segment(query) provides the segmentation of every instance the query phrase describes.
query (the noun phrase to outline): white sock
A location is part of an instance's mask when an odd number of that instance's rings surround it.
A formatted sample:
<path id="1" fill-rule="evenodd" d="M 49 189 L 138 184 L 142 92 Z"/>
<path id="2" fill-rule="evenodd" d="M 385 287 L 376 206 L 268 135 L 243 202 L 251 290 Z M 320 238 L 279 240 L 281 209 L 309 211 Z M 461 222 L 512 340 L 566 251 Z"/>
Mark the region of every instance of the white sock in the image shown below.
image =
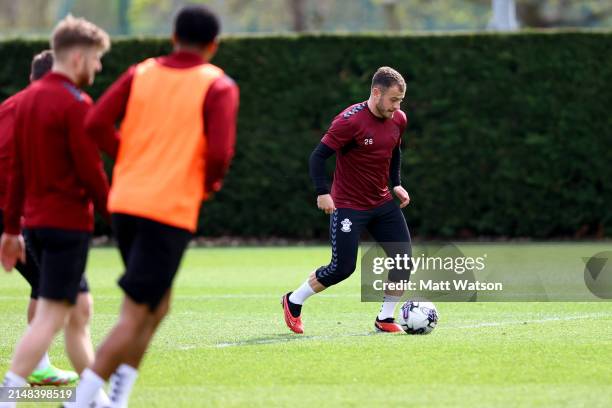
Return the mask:
<path id="1" fill-rule="evenodd" d="M 29 385 L 25 379 L 10 371 L 6 373 L 6 374 L 2 383 L 2 387 L 25 387 Z M 8 398 L 8 395 L 4 395 L 4 391 L 0 387 L 0 408 L 16 408 L 16 402 L 1 402 L 3 399 Z"/>
<path id="2" fill-rule="evenodd" d="M 3 381 L 2 386 L 7 387 L 23 387 L 28 386 L 27 380 L 14 373 L 10 371 L 8 371 L 5 376 Z"/>
<path id="3" fill-rule="evenodd" d="M 101 389 L 103 388 L 99 389 L 94 399 L 95 405 L 97 407 L 108 407 L 112 404 L 109 398 L 103 389 Z"/>
<path id="4" fill-rule="evenodd" d="M 385 295 L 381 309 L 378 315 L 378 320 L 383 320 L 389 318 L 394 318 L 395 310 L 396 306 L 402 297 L 396 296 Z"/>
<path id="5" fill-rule="evenodd" d="M 46 351 L 45 353 L 35 369 L 35 371 L 37 370 L 41 370 L 45 369 L 51 365 L 48 353 Z"/>
<path id="6" fill-rule="evenodd" d="M 316 293 L 309 284 L 308 279 L 304 283 L 289 296 L 289 301 L 295 304 L 302 305 L 308 298 Z"/>
<path id="7" fill-rule="evenodd" d="M 110 379 L 111 387 L 109 393 L 112 408 L 127 408 L 130 394 L 139 372 L 134 368 L 126 364 L 121 364 L 113 374 Z"/>
<path id="8" fill-rule="evenodd" d="M 101 390 L 105 382 L 105 381 L 94 372 L 88 368 L 81 373 L 81 378 L 76 389 L 76 402 L 64 403 L 65 408 L 88 408 L 90 405 L 98 395 L 99 390 Z"/>

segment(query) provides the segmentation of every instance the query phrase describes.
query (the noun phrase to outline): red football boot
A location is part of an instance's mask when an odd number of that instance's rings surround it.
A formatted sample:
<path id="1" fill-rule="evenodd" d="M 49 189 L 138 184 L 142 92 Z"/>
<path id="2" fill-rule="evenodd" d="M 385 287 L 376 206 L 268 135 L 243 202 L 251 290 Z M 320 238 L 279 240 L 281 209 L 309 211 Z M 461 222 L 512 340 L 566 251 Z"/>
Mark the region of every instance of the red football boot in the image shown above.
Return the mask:
<path id="1" fill-rule="evenodd" d="M 283 309 L 285 322 L 288 328 L 295 333 L 299 334 L 303 334 L 303 324 L 301 320 L 301 316 L 295 317 L 291 314 L 288 303 L 290 301 L 288 300 L 290 293 L 283 296 L 281 302 Z"/>
<path id="2" fill-rule="evenodd" d="M 395 319 L 389 318 L 383 320 L 379 320 L 377 316 L 374 326 L 377 332 L 387 332 L 391 333 L 402 332 L 403 330 L 399 324 L 395 323 Z"/>

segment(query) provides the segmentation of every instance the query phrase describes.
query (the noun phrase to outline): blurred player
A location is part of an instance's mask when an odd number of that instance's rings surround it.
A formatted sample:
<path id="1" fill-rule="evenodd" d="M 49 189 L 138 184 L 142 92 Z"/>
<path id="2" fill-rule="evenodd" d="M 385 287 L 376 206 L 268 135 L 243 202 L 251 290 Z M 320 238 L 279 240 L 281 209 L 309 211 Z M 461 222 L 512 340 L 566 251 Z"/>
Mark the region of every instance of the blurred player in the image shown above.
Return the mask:
<path id="1" fill-rule="evenodd" d="M 17 93 L 3 102 L 0 106 L 0 235 L 3 231 L 3 211 L 8 183 L 8 178 L 12 152 L 12 145 L 14 122 L 14 115 L 16 104 L 21 93 Z M 33 385 L 53 385 L 70 384 L 78 380 L 77 372 L 60 370 L 52 365 L 46 351 L 43 357 L 34 370 L 27 378 L 28 382 Z M 27 320 L 30 324 L 35 313 L 37 303 L 39 286 L 39 270 L 30 252 L 26 249 L 26 263 L 18 262 L 16 268 L 29 284 L 31 288 L 30 300 L 27 312 Z M 53 55 L 51 50 L 45 50 L 33 58 L 31 65 L 30 82 L 36 81 L 50 71 L 53 63 Z"/>
<path id="2" fill-rule="evenodd" d="M 14 267 L 18 259 L 24 260 L 25 247 L 20 237 L 22 213 L 29 248 L 40 269 L 39 299 L 34 317 L 28 329 L 16 347 L 9 371 L 4 378 L 3 386 L 25 386 L 26 377 L 32 372 L 59 331 L 64 329 L 67 354 L 76 372 L 82 372 L 94 359 L 89 330 L 91 299 L 86 289 L 86 282 L 83 278 L 93 225 L 93 204 L 106 214 L 108 184 L 96 145 L 84 131 L 84 119 L 92 101 L 80 88 L 91 84 L 101 67 L 100 57 L 109 47 L 109 38 L 105 32 L 88 21 L 68 16 L 54 29 L 51 41 L 54 58 L 52 71 L 23 91 L 16 106 L 14 122 L 13 157 L 4 216 L 4 232 L 1 239 L 0 252 L 3 266 L 7 271 Z M 109 402 L 101 390 L 95 397 L 98 403 Z M 0 403 L 0 407 L 12 407 L 12 403 Z"/>
<path id="3" fill-rule="evenodd" d="M 201 202 L 212 192 L 218 191 L 233 154 L 238 98 L 238 87 L 222 70 L 208 62 L 217 50 L 218 18 L 204 6 L 189 6 L 182 9 L 176 17 L 173 36 L 174 52 L 167 56 L 148 59 L 132 67 L 117 80 L 101 98 L 88 116 L 86 129 L 97 140 L 120 140 L 109 199 L 109 207 L 120 252 L 126 269 L 118 284 L 125 294 L 118 322 L 98 349 L 93 366 L 85 371 L 77 390 L 77 403 L 64 406 L 88 407 L 92 396 L 110 378 L 111 387 L 109 393 L 113 407 L 125 407 L 144 354 L 159 324 L 168 312 L 172 283 L 187 245 L 196 229 Z M 123 122 L 117 135 L 114 125 L 121 117 Z"/>
<path id="4" fill-rule="evenodd" d="M 388 67 L 380 67 L 373 76 L 370 96 L 367 101 L 350 106 L 336 116 L 327 132 L 310 157 L 310 172 L 316 191 L 318 208 L 331 215 L 330 226 L 330 239 L 332 246 L 332 256 L 330 264 L 317 268 L 299 288 L 283 296 L 282 303 L 286 325 L 295 333 L 303 333 L 301 310 L 303 303 L 311 296 L 349 277 L 355 271 L 360 235 L 365 229 L 381 245 L 389 257 L 397 255 L 411 255 L 410 234 L 404 217 L 400 209 L 409 204 L 411 198 L 401 184 L 400 175 L 401 153 L 400 148 L 401 136 L 407 125 L 406 114 L 399 109 L 405 94 L 405 81 L 398 72 Z M 394 312 L 402 292 L 385 292 L 384 302 L 374 324 L 376 330 L 386 332 L 401 332 L 401 328 L 394 320 Z M 330 195 L 328 178 L 325 173 L 325 160 L 336 153 L 336 167 Z M 393 201 L 388 185 L 390 180 L 395 194 L 401 202 L 399 206 Z M 390 280 L 398 281 L 399 275 L 390 273 Z"/>

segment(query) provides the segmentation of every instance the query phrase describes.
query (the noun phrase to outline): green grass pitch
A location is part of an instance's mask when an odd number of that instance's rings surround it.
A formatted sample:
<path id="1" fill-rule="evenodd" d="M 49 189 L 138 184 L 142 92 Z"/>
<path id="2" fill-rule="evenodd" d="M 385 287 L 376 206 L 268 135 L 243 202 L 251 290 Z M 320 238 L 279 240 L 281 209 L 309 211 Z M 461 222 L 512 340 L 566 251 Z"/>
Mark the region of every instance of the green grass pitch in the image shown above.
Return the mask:
<path id="1" fill-rule="evenodd" d="M 437 303 L 441 320 L 431 336 L 373 334 L 373 321 L 380 305 L 359 302 L 359 274 L 309 301 L 304 308 L 305 336 L 291 335 L 284 325 L 279 301 L 282 294 L 300 284 L 313 268 L 329 261 L 329 249 L 325 247 L 298 248 L 237 248 L 189 249 L 176 282 L 171 312 L 148 351 L 130 402 L 130 407 L 283 407 L 421 406 L 426 407 L 612 407 L 612 303 Z M 117 250 L 109 248 L 92 250 L 87 272 L 96 304 L 92 328 L 94 344 L 98 344 L 116 319 L 121 295 L 115 283 L 121 269 Z M 28 290 L 26 282 L 16 273 L 0 277 L 0 371 L 6 372 L 15 343 L 24 330 Z M 69 366 L 62 349 L 64 343 L 58 337 L 51 350 L 52 362 L 63 368 Z M 558 244 L 558 252 L 565 253 L 580 244 Z M 592 253 L 608 249 L 610 244 L 592 244 Z M 559 268 L 552 259 L 544 267 Z"/>

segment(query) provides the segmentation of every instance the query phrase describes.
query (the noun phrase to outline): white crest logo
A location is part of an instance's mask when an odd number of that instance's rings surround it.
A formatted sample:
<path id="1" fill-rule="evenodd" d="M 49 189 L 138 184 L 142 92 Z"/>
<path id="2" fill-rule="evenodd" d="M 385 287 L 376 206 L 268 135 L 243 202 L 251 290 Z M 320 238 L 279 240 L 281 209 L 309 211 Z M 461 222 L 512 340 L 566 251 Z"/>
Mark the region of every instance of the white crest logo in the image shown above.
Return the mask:
<path id="1" fill-rule="evenodd" d="M 346 233 L 351 232 L 351 228 L 352 222 L 347 218 L 346 218 L 341 222 L 342 226 L 341 230 Z"/>

